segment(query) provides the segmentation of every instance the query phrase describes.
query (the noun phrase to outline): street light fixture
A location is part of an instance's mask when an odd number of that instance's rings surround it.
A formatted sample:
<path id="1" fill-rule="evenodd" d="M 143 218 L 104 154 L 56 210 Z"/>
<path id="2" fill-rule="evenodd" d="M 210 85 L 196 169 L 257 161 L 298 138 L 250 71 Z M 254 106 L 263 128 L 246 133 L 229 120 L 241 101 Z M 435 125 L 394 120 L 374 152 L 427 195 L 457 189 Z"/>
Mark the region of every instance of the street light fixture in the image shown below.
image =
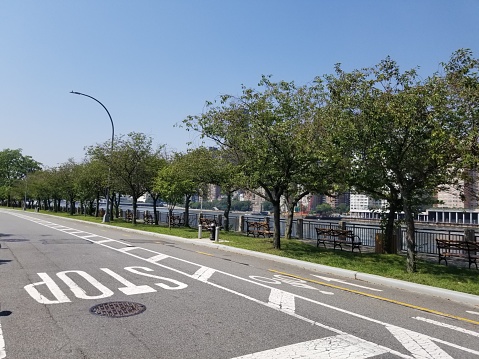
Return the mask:
<path id="1" fill-rule="evenodd" d="M 109 207 L 110 199 L 110 185 L 111 167 L 111 163 L 109 164 L 108 173 L 108 179 L 106 195 L 106 209 L 105 214 L 103 218 L 103 222 L 110 222 L 110 205 Z M 80 95 L 88 97 L 92 99 L 98 103 L 104 108 L 108 115 L 111 123 L 112 128 L 111 147 L 110 152 L 110 156 L 111 156 L 113 152 L 114 138 L 114 124 L 111 116 L 108 110 L 107 109 L 100 101 L 93 97 L 89 95 L 73 91 L 69 92 L 76 95 Z"/>

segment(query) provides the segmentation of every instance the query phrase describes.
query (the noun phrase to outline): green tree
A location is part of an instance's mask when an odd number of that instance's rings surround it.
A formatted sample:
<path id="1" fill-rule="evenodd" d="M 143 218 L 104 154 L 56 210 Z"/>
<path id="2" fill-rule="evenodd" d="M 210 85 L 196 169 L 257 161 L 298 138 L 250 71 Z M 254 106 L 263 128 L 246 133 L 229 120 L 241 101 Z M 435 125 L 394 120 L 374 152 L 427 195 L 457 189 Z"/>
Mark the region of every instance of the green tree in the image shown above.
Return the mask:
<path id="1" fill-rule="evenodd" d="M 198 131 L 205 137 L 212 139 L 223 149 L 227 150 L 235 156 L 235 162 L 246 180 L 245 188 L 273 203 L 274 225 L 273 246 L 280 250 L 280 208 L 281 198 L 296 176 L 318 162 L 318 153 L 307 144 L 313 142 L 313 136 L 318 137 L 308 125 L 314 121 L 322 91 L 321 85 L 296 87 L 294 83 L 284 82 L 274 83 L 267 77 L 263 77 L 259 84 L 263 91 L 243 87 L 241 96 L 222 95 L 221 104 L 208 103 L 208 110 L 200 116 L 189 116 L 184 122 L 187 127 Z M 301 130 L 308 127 L 308 131 Z"/>
<path id="2" fill-rule="evenodd" d="M 446 105 L 446 89 L 441 79 L 436 76 L 421 80 L 414 69 L 401 73 L 396 63 L 388 57 L 373 68 L 358 70 L 348 73 L 343 72 L 338 64 L 336 68 L 336 77 L 328 77 L 331 106 L 336 122 L 334 127 L 336 144 L 350 161 L 349 181 L 353 187 L 374 197 L 388 199 L 391 213 L 400 208 L 404 211 L 407 230 L 407 271 L 412 272 L 416 271 L 416 251 L 414 213 L 416 209 L 429 194 L 440 186 L 453 182 L 455 178 L 455 172 L 452 167 L 458 156 L 455 124 L 448 115 L 449 111 Z"/>
<path id="3" fill-rule="evenodd" d="M 158 173 L 161 169 L 167 165 L 167 161 L 166 156 L 162 155 L 160 151 L 157 151 L 149 156 L 147 168 L 149 181 L 145 185 L 146 190 L 150 195 L 153 201 L 153 205 L 154 219 L 156 225 L 158 225 L 158 209 L 157 211 L 158 202 L 161 198 L 159 192 L 155 190 L 155 183 Z"/>
<path id="4" fill-rule="evenodd" d="M 12 191 L 15 182 L 23 180 L 30 174 L 41 169 L 41 163 L 37 162 L 30 156 L 24 156 L 21 149 L 5 149 L 0 152 L 0 193 L 7 201 L 7 206 L 10 206 Z"/>
<path id="5" fill-rule="evenodd" d="M 317 205 L 315 209 L 317 213 L 329 215 L 327 214 L 331 214 L 333 211 L 333 209 L 331 205 L 327 203 L 325 203 Z"/>
<path id="6" fill-rule="evenodd" d="M 169 216 L 169 228 L 171 228 L 171 220 L 173 217 L 173 211 L 176 206 L 177 205 L 183 202 L 186 193 L 190 192 L 195 186 L 191 179 L 191 177 L 185 176 L 179 171 L 177 171 L 176 166 L 171 162 L 159 170 L 155 180 L 155 184 L 153 190 L 158 193 L 167 204 Z"/>
<path id="7" fill-rule="evenodd" d="M 73 159 L 69 159 L 68 161 L 60 165 L 57 169 L 56 175 L 60 178 L 59 182 L 61 185 L 61 190 L 62 196 L 66 201 L 66 202 L 70 215 L 74 215 L 75 211 L 76 200 L 78 199 L 78 191 L 77 180 L 80 172 L 80 168 L 77 163 Z"/>
<path id="8" fill-rule="evenodd" d="M 111 172 L 111 182 L 116 186 L 118 191 L 125 193 L 132 197 L 133 217 L 133 223 L 136 224 L 137 201 L 147 190 L 148 185 L 151 181 L 152 172 L 149 167 L 151 155 L 154 153 L 152 145 L 152 138 L 140 133 L 131 132 L 126 136 L 119 136 L 114 139 L 113 153 L 104 150 L 111 147 L 109 141 L 101 145 L 91 146 L 87 149 L 87 155 L 93 160 L 97 160 L 107 165 Z"/>
<path id="9" fill-rule="evenodd" d="M 463 198 L 473 198 L 478 199 L 478 193 L 475 192 L 473 183 L 478 180 L 476 178 L 478 170 L 479 156 L 479 59 L 473 57 L 472 51 L 468 49 L 460 49 L 453 53 L 449 61 L 442 64 L 444 71 L 442 79 L 444 81 L 447 91 L 447 103 L 450 111 L 446 114 L 451 117 L 459 128 L 460 145 L 458 149 L 460 153 L 460 159 L 456 163 L 460 175 L 457 187 L 461 192 Z"/>
<path id="10" fill-rule="evenodd" d="M 96 160 L 91 160 L 89 161 L 85 161 L 78 165 L 78 171 L 76 172 L 75 183 L 75 189 L 84 214 L 93 215 L 97 216 L 99 212 L 99 207 L 100 195 L 104 192 L 107 185 L 107 174 L 108 168 L 102 163 Z M 95 203 L 95 208 L 92 207 Z"/>

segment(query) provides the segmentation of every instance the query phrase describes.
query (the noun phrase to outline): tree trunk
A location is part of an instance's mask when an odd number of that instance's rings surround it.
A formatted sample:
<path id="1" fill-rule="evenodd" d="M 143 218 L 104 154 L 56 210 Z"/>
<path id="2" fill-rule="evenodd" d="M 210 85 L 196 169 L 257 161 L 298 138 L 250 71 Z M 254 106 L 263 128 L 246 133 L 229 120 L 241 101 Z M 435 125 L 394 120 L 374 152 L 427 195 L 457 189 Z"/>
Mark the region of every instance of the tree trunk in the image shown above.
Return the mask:
<path id="1" fill-rule="evenodd" d="M 403 210 L 405 215 L 406 229 L 407 254 L 406 269 L 408 273 L 413 273 L 417 271 L 416 264 L 416 252 L 415 233 L 415 229 L 414 220 L 410 206 L 408 206 L 408 198 L 403 195 L 405 194 L 401 192 L 404 205 L 403 206 Z"/>
<path id="2" fill-rule="evenodd" d="M 281 214 L 280 207 L 280 200 L 278 199 L 279 200 L 271 201 L 273 205 L 273 210 L 274 218 L 273 216 L 274 226 L 273 243 L 273 247 L 276 249 L 281 249 L 280 236 L 280 218 Z"/>
<path id="3" fill-rule="evenodd" d="M 297 202 L 292 201 L 288 201 L 287 204 L 287 214 L 286 223 L 285 238 L 287 239 L 291 239 L 292 237 L 292 229 L 294 217 L 294 209 L 297 203 Z"/>
<path id="4" fill-rule="evenodd" d="M 75 201 L 73 197 L 71 197 L 70 200 L 70 215 L 72 215 L 72 217 L 75 213 Z"/>
<path id="5" fill-rule="evenodd" d="M 152 194 L 153 202 L 153 208 L 154 224 L 157 225 L 158 225 L 157 205 L 158 196 L 153 196 Z"/>
<path id="6" fill-rule="evenodd" d="M 99 213 L 100 197 L 100 191 L 97 191 L 96 199 L 95 216 L 96 217 L 98 217 Z"/>
<path id="7" fill-rule="evenodd" d="M 390 203 L 390 206 L 389 211 L 386 218 L 387 220 L 385 228 L 385 241 L 384 245 L 386 253 L 390 253 L 389 254 L 393 253 L 394 230 L 395 220 L 397 209 L 395 204 Z"/>
<path id="8" fill-rule="evenodd" d="M 168 206 L 168 214 L 169 212 L 168 221 L 168 228 L 171 229 L 172 220 L 173 214 L 173 207 Z"/>
<path id="9" fill-rule="evenodd" d="M 224 227 L 225 231 L 229 231 L 229 215 L 231 207 L 231 205 L 232 199 L 231 201 L 232 193 L 228 191 L 227 195 L 226 208 L 224 212 Z"/>
<path id="10" fill-rule="evenodd" d="M 185 198 L 185 214 L 184 212 L 185 217 L 184 219 L 185 227 L 190 227 L 189 222 L 189 208 L 191 200 L 191 195 L 186 195 Z"/>
<path id="11" fill-rule="evenodd" d="M 133 200 L 132 204 L 133 206 L 133 211 L 132 222 L 135 226 L 137 224 L 137 220 L 136 216 L 137 212 L 137 198 L 136 196 L 132 196 Z"/>

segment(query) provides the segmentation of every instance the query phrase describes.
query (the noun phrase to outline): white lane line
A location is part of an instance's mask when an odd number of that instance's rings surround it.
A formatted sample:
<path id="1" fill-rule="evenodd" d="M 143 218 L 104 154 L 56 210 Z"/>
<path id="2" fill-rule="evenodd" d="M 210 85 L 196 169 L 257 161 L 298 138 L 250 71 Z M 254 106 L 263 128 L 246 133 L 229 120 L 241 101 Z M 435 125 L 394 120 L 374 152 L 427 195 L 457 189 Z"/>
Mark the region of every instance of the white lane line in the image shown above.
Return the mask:
<path id="1" fill-rule="evenodd" d="M 169 257 L 168 255 L 164 254 L 160 254 L 156 255 L 146 259 L 149 263 L 150 262 L 154 263 L 160 261 Z"/>
<path id="2" fill-rule="evenodd" d="M 273 307 L 281 310 L 286 312 L 290 312 L 295 313 L 295 296 L 292 294 L 275 288 L 271 290 L 269 298 L 269 304 Z"/>
<path id="3" fill-rule="evenodd" d="M 192 276 L 192 278 L 199 280 L 203 282 L 207 282 L 210 277 L 217 271 L 212 268 L 206 267 L 203 266 L 195 272 Z"/>
<path id="4" fill-rule="evenodd" d="M 93 241 L 94 243 L 101 244 L 109 242 L 119 242 L 112 239 L 104 239 L 106 240 L 94 241 Z"/>
<path id="5" fill-rule="evenodd" d="M 468 313 L 472 314 L 479 315 L 479 312 L 469 311 L 465 311 Z"/>
<path id="6" fill-rule="evenodd" d="M 90 234 L 86 236 L 80 236 L 80 238 L 88 240 L 88 239 L 96 237 L 100 237 L 98 235 L 94 234 Z M 85 233 L 87 233 L 86 231 Z"/>
<path id="7" fill-rule="evenodd" d="M 297 358 L 305 359 L 326 358 L 340 358 L 357 359 L 368 358 L 387 353 L 384 347 L 377 346 L 372 343 L 364 341 L 359 338 L 349 335 L 337 335 L 286 346 L 233 358 L 234 359 L 262 359 L 279 358 L 284 359 L 289 358 L 293 359 Z"/>
<path id="8" fill-rule="evenodd" d="M 126 252 L 136 249 L 140 248 L 139 247 L 133 246 L 126 246 L 128 247 L 120 248 L 117 250 L 121 252 Z M 96 242 L 99 243 L 101 242 Z"/>
<path id="9" fill-rule="evenodd" d="M 413 319 L 414 319 L 439 326 L 457 331 L 462 333 L 471 335 L 477 337 L 479 337 L 479 332 L 476 332 L 462 328 L 444 323 L 443 323 L 433 320 L 421 317 L 413 317 Z"/>
<path id="10" fill-rule="evenodd" d="M 313 274 L 312 276 L 314 276 L 326 281 L 330 282 L 332 281 L 360 288 L 365 289 L 369 289 L 367 290 L 382 292 L 382 290 L 369 287 L 356 284 L 350 283 L 346 281 L 341 280 L 327 277 L 316 275 Z"/>
<path id="11" fill-rule="evenodd" d="M 2 330 L 1 323 L 0 324 L 0 359 L 6 358 L 6 354 L 5 343 Z"/>

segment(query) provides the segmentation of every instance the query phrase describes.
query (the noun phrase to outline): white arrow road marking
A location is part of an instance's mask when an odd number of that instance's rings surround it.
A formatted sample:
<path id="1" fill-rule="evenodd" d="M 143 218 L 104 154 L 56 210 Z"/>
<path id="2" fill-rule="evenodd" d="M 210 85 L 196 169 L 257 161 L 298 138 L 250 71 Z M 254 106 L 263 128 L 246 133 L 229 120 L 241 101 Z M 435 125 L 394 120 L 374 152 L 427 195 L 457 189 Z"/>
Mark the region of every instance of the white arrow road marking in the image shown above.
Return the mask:
<path id="1" fill-rule="evenodd" d="M 412 354 L 414 358 L 429 359 L 454 359 L 440 348 L 428 337 L 419 333 L 407 330 L 408 329 L 401 328 L 394 326 L 385 326 L 401 344 Z"/>
<path id="2" fill-rule="evenodd" d="M 304 342 L 259 352 L 235 358 L 233 359 L 268 359 L 272 358 L 279 359 L 300 359 L 335 358 L 362 359 L 372 357 L 386 353 L 385 348 L 346 334 L 322 338 L 321 339 Z"/>
<path id="3" fill-rule="evenodd" d="M 381 292 L 382 290 L 377 289 L 369 287 L 351 283 L 341 280 L 327 277 L 316 275 L 311 275 L 326 281 L 332 281 L 360 288 L 367 289 L 372 291 L 376 291 Z"/>
<path id="4" fill-rule="evenodd" d="M 456 331 L 474 336 L 479 337 L 479 333 L 462 328 L 451 325 L 433 320 L 421 317 L 413 317 L 413 319 L 414 319 L 432 324 L 446 328 L 451 329 Z"/>
<path id="5" fill-rule="evenodd" d="M 272 307 L 288 312 L 295 313 L 295 297 L 293 294 L 280 290 L 273 288 L 270 293 L 269 299 L 269 303 Z"/>
<path id="6" fill-rule="evenodd" d="M 0 359 L 6 358 L 5 343 L 1 326 L 1 322 L 0 324 Z"/>

